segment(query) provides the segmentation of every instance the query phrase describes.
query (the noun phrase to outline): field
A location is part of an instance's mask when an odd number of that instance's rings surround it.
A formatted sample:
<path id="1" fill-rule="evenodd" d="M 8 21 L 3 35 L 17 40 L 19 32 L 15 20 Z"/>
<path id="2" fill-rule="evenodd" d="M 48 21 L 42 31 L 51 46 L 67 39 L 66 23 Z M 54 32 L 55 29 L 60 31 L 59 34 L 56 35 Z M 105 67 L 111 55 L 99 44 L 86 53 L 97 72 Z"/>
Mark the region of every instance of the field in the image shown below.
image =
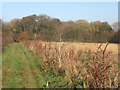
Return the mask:
<path id="1" fill-rule="evenodd" d="M 3 52 L 3 63 L 2 61 L 3 69 L 3 87 L 6 88 L 10 88 L 8 87 L 15 88 L 66 88 L 86 88 L 93 87 L 95 88 L 100 87 L 98 88 L 105 87 L 114 88 L 118 87 L 118 72 L 119 74 L 118 67 L 118 56 L 117 58 L 118 52 L 118 46 L 117 44 L 113 44 L 87 43 L 83 43 L 53 42 L 32 41 L 24 41 L 21 43 L 14 43 L 9 45 Z"/>
<path id="2" fill-rule="evenodd" d="M 102 45 L 101 48 L 104 48 L 107 43 L 86 43 L 72 42 L 49 42 L 35 41 L 30 41 L 31 43 L 36 43 L 34 42 L 45 44 L 50 44 L 54 47 L 56 45 L 60 46 L 63 45 L 68 46 L 65 48 L 70 48 L 68 47 L 72 48 L 84 50 L 88 50 L 89 49 L 93 51 L 96 51 L 98 49 L 99 45 L 103 44 Z M 110 51 L 115 54 L 118 54 L 118 44 L 116 44 L 110 43 L 108 47 L 107 46 L 107 51 Z M 29 42 L 29 41 L 28 41 L 28 42 Z"/>
<path id="3" fill-rule="evenodd" d="M 50 47 L 49 46 L 54 48 L 55 47 L 59 48 L 60 47 L 64 47 L 66 49 L 74 49 L 74 51 L 78 51 L 79 50 L 84 51 L 89 50 L 93 51 L 97 51 L 99 46 L 101 45 L 101 49 L 104 49 L 107 43 L 83 43 L 75 42 L 77 43 L 73 42 L 75 43 L 69 42 L 49 42 L 35 41 L 26 41 L 30 44 L 28 45 L 27 45 L 30 49 L 34 51 L 35 47 L 35 43 L 37 45 L 41 44 L 40 45 L 42 44 L 42 46 L 46 45 L 46 46 Z M 118 52 L 119 54 L 118 50 L 119 52 L 118 48 L 118 44 L 116 44 L 110 43 L 107 47 L 106 51 L 108 52 L 112 52 L 112 57 L 114 57 L 117 62 L 118 60 Z"/>

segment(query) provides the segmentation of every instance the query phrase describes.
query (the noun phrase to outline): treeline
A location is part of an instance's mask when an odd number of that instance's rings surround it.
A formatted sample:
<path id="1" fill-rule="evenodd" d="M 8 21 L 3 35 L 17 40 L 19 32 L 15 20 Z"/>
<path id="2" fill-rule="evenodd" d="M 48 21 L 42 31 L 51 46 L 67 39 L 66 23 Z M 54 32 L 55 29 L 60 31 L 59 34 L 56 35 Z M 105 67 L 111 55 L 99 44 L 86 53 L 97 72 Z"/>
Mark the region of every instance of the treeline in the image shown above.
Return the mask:
<path id="1" fill-rule="evenodd" d="M 46 15 L 30 15 L 32 16 L 28 16 L 21 18 L 23 19 L 14 19 L 7 23 L 6 23 L 1 20 L 0 21 L 2 28 L 2 35 L 3 39 L 2 44 L 3 48 L 7 45 L 12 42 L 19 42 L 23 40 L 40 40 L 45 41 L 68 42 L 91 42 L 89 43 L 96 42 L 100 43 L 107 42 L 116 43 L 120 42 L 118 41 L 119 35 L 118 37 L 118 32 L 114 32 L 114 31 L 110 25 L 106 22 L 97 21 L 91 22 L 89 23 L 88 21 L 84 20 L 79 20 L 74 22 L 72 21 L 65 22 L 61 21 L 57 18 L 52 18 Z"/>

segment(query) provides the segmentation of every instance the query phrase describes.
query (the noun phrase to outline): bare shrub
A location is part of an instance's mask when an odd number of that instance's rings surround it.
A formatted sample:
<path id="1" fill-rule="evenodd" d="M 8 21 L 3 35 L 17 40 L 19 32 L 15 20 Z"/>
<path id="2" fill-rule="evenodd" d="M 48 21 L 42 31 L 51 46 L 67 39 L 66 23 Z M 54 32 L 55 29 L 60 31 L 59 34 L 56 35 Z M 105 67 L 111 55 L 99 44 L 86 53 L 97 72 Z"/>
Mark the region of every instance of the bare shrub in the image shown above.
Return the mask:
<path id="1" fill-rule="evenodd" d="M 106 52 L 107 46 L 110 44 L 106 44 L 105 48 L 103 49 L 101 49 L 102 44 L 101 44 L 98 49 L 98 51 L 94 52 L 87 52 L 85 57 L 83 57 L 84 61 L 83 60 L 84 66 L 84 67 L 87 71 L 87 85 L 88 83 L 89 87 L 100 88 L 114 88 L 118 87 L 118 79 L 117 81 L 118 76 L 118 72 L 119 72 L 117 67 L 117 63 L 112 59 L 115 59 L 111 57 L 111 52 Z"/>

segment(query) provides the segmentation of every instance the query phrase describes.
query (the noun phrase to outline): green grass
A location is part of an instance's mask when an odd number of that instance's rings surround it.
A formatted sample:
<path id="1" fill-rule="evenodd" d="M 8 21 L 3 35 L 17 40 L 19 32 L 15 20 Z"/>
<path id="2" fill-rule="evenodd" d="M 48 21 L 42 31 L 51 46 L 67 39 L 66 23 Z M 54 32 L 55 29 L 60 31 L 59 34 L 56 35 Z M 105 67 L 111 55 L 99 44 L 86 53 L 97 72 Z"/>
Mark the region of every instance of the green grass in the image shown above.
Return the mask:
<path id="1" fill-rule="evenodd" d="M 3 88 L 35 88 L 44 87 L 44 86 L 46 83 L 44 79 L 41 75 L 41 74 L 40 70 L 36 67 L 36 65 L 34 61 L 35 60 L 34 58 L 34 54 L 22 45 L 23 44 L 17 43 L 13 43 L 15 44 L 11 44 L 3 51 L 2 56 L 2 72 Z"/>
<path id="2" fill-rule="evenodd" d="M 65 81 L 63 76 L 59 75 L 59 72 L 54 70 L 49 66 L 48 65 L 49 70 L 41 70 L 41 68 L 40 64 L 41 60 L 40 59 L 36 59 L 34 53 L 22 45 L 24 44 L 18 43 L 12 43 L 14 44 L 10 44 L 2 53 L 2 74 L 3 88 L 66 88 L 73 84 L 71 83 L 73 82 Z M 49 82 L 49 84 L 47 87 L 47 82 Z"/>
<path id="3" fill-rule="evenodd" d="M 77 77 L 71 77 L 71 79 L 65 79 L 66 73 L 63 69 L 56 70 L 52 67 L 55 67 L 53 63 L 53 65 L 49 65 L 46 61 L 46 63 L 41 61 L 43 60 L 40 58 L 34 58 L 36 57 L 34 53 L 28 49 L 21 43 L 13 43 L 6 47 L 4 51 L 2 51 L 2 82 L 3 88 L 86 88 L 87 86 L 86 80 L 82 80 L 82 81 L 77 80 Z M 84 60 L 84 56 L 79 58 L 82 63 Z M 0 53 L 0 58 L 1 56 L 1 51 Z M 87 55 L 89 56 L 88 53 Z M 91 58 L 90 56 L 89 58 Z"/>
<path id="4" fill-rule="evenodd" d="M 10 44 L 2 53 L 2 65 L 3 69 L 2 73 L 3 77 L 2 76 L 3 84 L 3 88 L 54 88 L 59 87 L 63 88 L 67 87 L 70 83 L 64 80 L 64 78 L 58 74 L 58 72 L 53 70 L 50 66 L 49 69 L 51 70 L 41 70 L 40 63 L 41 60 L 35 59 L 34 56 L 35 56 L 33 52 L 24 47 L 23 44 L 17 43 L 12 43 L 14 44 Z M 46 83 L 50 81 L 49 86 L 46 86 Z"/>

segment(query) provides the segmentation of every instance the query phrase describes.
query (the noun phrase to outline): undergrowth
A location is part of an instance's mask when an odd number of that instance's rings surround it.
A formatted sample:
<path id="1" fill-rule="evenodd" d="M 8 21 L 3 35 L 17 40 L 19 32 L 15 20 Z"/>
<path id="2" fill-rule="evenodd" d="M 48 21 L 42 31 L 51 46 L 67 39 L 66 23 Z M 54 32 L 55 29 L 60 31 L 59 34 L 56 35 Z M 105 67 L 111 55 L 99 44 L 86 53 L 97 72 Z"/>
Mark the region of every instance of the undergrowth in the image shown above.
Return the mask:
<path id="1" fill-rule="evenodd" d="M 102 44 L 99 46 L 97 51 L 85 50 L 87 51 L 77 50 L 73 49 L 75 48 L 69 48 L 65 45 L 58 45 L 57 42 L 54 46 L 50 43 L 46 43 L 30 41 L 24 41 L 23 44 L 31 50 L 29 50 L 20 45 L 12 45 L 17 48 L 14 48 L 8 45 L 8 51 L 4 51 L 3 54 L 4 59 L 3 62 L 4 65 L 3 70 L 4 72 L 3 83 L 5 87 L 17 87 L 17 86 L 26 88 L 32 86 L 30 87 L 43 88 L 117 88 L 118 86 L 118 76 L 119 72 L 117 62 L 116 63 L 113 57 L 112 59 L 112 52 L 108 52 L 107 50 L 108 44 L 103 48 L 101 48 Z M 26 80 L 31 78 L 32 82 L 31 84 L 30 80 Z M 13 75 L 14 74 L 14 78 L 10 79 Z M 30 75 L 27 79 L 26 75 Z M 16 74 L 15 74 L 12 72 L 16 72 Z M 21 78 L 20 74 L 21 75 L 23 76 Z M 31 75 L 30 73 L 32 73 L 32 77 Z M 14 86 L 11 85 L 15 84 L 14 85 Z M 13 60 L 12 62 L 10 61 Z M 22 69 L 25 68 L 27 69 Z M 24 84 L 26 85 L 21 85 Z"/>

